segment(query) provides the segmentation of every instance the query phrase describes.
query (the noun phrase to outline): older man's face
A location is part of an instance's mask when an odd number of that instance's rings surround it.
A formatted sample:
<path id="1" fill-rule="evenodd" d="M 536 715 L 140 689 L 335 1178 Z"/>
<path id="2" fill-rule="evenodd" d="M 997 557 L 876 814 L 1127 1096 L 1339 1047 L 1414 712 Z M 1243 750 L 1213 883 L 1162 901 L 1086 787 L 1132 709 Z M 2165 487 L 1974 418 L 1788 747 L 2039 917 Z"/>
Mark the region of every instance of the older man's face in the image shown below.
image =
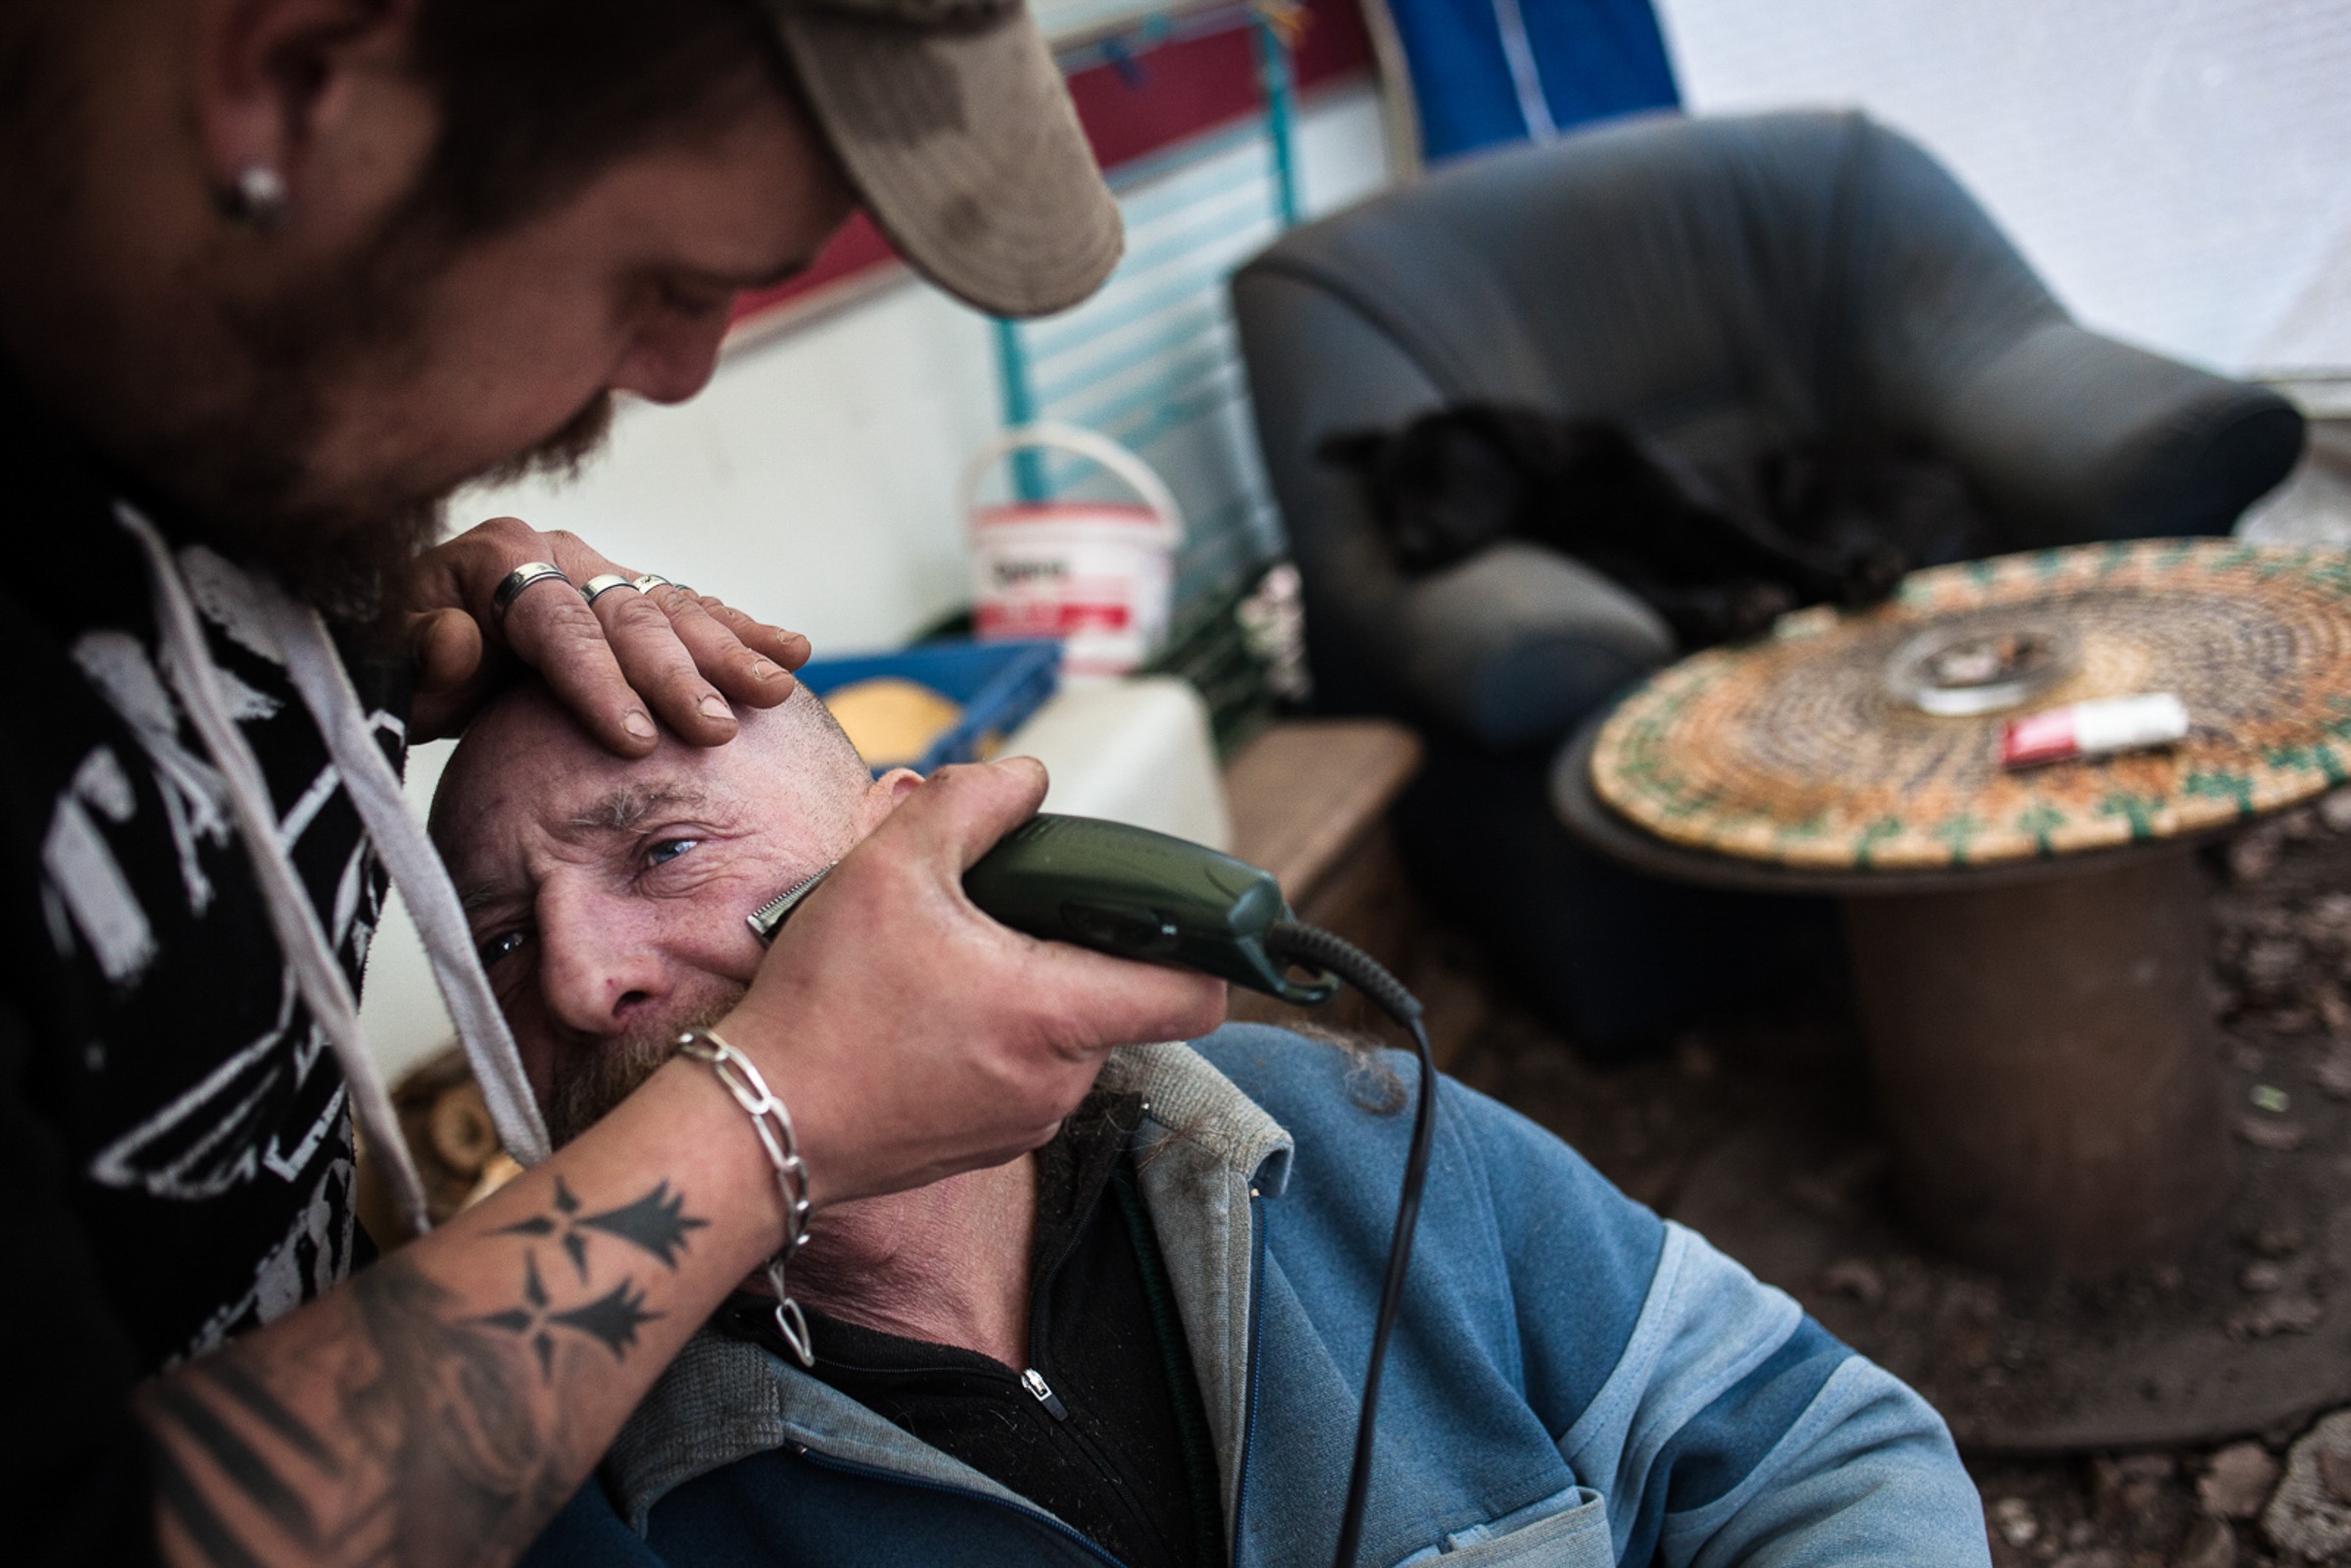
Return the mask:
<path id="1" fill-rule="evenodd" d="M 741 740 L 707 751 L 665 737 L 651 758 L 625 762 L 598 749 L 537 689 L 511 696 L 477 721 L 443 779 L 433 828 L 466 907 L 472 933 L 557 1140 L 576 1136 L 662 1060 L 679 1030 L 723 1016 L 747 987 L 764 953 L 745 917 L 778 893 L 837 860 L 889 811 L 901 777 L 874 783 L 803 691 L 773 713 L 747 714 Z"/>

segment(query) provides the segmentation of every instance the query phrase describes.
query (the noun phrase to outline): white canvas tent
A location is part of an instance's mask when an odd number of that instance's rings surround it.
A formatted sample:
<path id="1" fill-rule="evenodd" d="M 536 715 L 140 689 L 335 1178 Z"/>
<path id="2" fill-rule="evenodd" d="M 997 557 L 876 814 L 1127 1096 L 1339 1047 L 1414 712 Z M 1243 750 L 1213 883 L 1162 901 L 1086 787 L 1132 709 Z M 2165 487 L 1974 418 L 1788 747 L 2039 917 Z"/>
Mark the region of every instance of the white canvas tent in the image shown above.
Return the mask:
<path id="1" fill-rule="evenodd" d="M 1687 109 L 1703 115 L 1797 106 L 1855 105 L 1923 142 L 1970 186 L 2085 323 L 2219 371 L 2281 378 L 2313 414 L 2351 412 L 2351 0 L 1658 0 L 1658 15 Z M 462 497 L 454 523 L 508 513 L 579 532 L 615 557 L 710 587 L 842 653 L 892 645 L 962 602 L 969 580 L 954 477 L 1000 418 L 995 335 L 978 316 L 904 277 L 791 330 L 745 337 L 694 404 L 623 409 L 610 451 L 568 485 L 540 480 Z M 1373 192 L 1394 175 L 1373 83 L 1359 79 L 1329 88 L 1300 105 L 1296 146 L 1299 206 L 1311 218 Z M 431 1046 L 445 1028 L 413 938 L 395 909 L 380 940 L 367 1005 L 378 1047 L 401 1061 Z M 2351 545 L 2351 486 L 2318 466 L 2274 500 L 2247 526 Z M 1039 0 L 1042 15 L 1073 39 L 1166 9 L 1154 0 Z M 2345 424 L 2320 425 L 2313 447 L 2351 459 Z M 412 781 L 427 790 L 438 759 L 426 757 Z M 1236 414 L 1220 426 L 1245 439 L 1247 419 Z"/>

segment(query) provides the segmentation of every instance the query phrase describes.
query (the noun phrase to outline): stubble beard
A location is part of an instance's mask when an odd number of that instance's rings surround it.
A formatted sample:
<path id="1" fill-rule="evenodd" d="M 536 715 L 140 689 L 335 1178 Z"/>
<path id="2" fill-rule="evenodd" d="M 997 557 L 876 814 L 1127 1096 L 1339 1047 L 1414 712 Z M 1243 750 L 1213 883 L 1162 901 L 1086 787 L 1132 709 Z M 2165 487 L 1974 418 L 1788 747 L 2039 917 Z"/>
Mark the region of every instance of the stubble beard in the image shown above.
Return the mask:
<path id="1" fill-rule="evenodd" d="M 557 1148 L 568 1144 L 612 1111 L 676 1054 L 678 1036 L 689 1030 L 713 1025 L 732 1010 L 741 993 L 737 992 L 656 1028 L 630 1032 L 586 1051 L 572 1054 L 560 1062 L 554 1080 L 548 1113 L 550 1139 Z"/>
<path id="2" fill-rule="evenodd" d="M 542 440 L 478 473 L 424 489 L 390 477 L 325 494 L 315 480 L 313 456 L 329 430 L 337 388 L 391 382 L 418 368 L 419 325 L 428 294 L 464 247 L 429 201 L 412 194 L 330 273 L 258 307 L 221 306 L 184 358 L 124 344 L 119 374 L 150 376 L 174 389 L 209 380 L 202 407 L 156 427 L 109 436 L 106 454 L 173 505 L 182 524 L 234 558 L 266 569 L 303 598 L 362 630 L 385 630 L 410 562 L 439 535 L 448 496 L 474 477 L 503 482 L 540 473 L 570 475 L 602 445 L 612 419 L 612 399 L 601 392 Z M 80 18 L 86 0 L 0 1 L 0 178 L 19 183 L 42 223 L 61 230 L 74 222 L 90 138 Z"/>
<path id="3" fill-rule="evenodd" d="M 234 558 L 267 570 L 297 595 L 336 617 L 364 626 L 382 623 L 398 607 L 396 592 L 416 555 L 439 537 L 449 495 L 473 477 L 505 482 L 543 472 L 568 477 L 605 443 L 613 412 L 611 393 L 599 393 L 551 435 L 477 475 L 419 491 L 390 477 L 322 494 L 313 470 L 313 457 L 330 429 L 340 387 L 399 381 L 416 370 L 424 300 L 455 253 L 449 243 L 393 237 L 370 246 L 345 270 L 257 310 L 225 310 L 221 321 L 241 363 L 239 384 L 205 412 L 150 441 L 135 463 L 190 510 L 203 533 Z"/>

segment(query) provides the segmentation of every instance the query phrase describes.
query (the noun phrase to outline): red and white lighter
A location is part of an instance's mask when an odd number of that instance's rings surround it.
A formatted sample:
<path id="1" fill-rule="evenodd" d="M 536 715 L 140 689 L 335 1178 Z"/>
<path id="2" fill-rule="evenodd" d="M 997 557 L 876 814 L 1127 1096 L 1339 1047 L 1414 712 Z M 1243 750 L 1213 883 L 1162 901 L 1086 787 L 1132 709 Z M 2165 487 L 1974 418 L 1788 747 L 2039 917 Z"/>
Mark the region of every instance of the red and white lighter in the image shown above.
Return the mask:
<path id="1" fill-rule="evenodd" d="M 2001 745 L 2001 763 L 2012 768 L 2172 744 L 2185 737 L 2191 729 L 2188 712 L 2178 695 L 2166 692 L 2082 701 L 2011 719 L 2004 726 Z"/>

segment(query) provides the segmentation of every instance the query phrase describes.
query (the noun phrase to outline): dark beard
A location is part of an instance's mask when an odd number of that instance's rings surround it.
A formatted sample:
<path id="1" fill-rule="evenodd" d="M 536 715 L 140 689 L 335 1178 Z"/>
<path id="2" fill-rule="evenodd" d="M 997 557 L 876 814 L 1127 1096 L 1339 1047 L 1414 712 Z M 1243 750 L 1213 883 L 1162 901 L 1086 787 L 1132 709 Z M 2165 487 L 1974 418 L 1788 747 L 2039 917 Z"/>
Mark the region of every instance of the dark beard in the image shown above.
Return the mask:
<path id="1" fill-rule="evenodd" d="M 581 466 L 602 449 L 609 436 L 615 404 L 612 392 L 599 392 L 553 434 L 475 478 L 478 482 L 503 485 L 541 475 L 562 479 L 575 478 Z"/>
<path id="2" fill-rule="evenodd" d="M 415 556 L 438 538 L 451 486 L 426 494 L 408 493 L 388 483 L 375 492 L 307 500 L 309 453 L 327 426 L 334 384 L 364 366 L 370 374 L 400 374 L 417 343 L 421 301 L 454 248 L 441 240 L 393 238 L 370 247 L 349 273 L 275 302 L 265 312 L 233 312 L 225 324 L 247 355 L 246 385 L 224 406 L 151 444 L 137 466 L 159 476 L 194 512 L 200 531 L 233 558 L 268 570 L 297 596 L 346 622 L 382 629 L 398 607 L 386 590 L 400 582 Z M 568 478 L 605 442 L 614 400 L 603 391 L 544 439 L 479 477 L 507 483 L 540 472 Z"/>
<path id="3" fill-rule="evenodd" d="M 570 1056 L 558 1066 L 548 1112 L 549 1133 L 554 1147 L 563 1147 L 607 1116 L 675 1054 L 677 1037 L 687 1030 L 711 1025 L 733 1010 L 741 992 L 680 1020 L 671 1020 L 656 1031 L 631 1033 Z"/>
<path id="4" fill-rule="evenodd" d="M 402 580 L 417 554 L 437 541 L 443 530 L 448 490 L 421 497 L 327 507 L 268 506 L 259 502 L 220 515 L 213 534 L 232 555 L 267 569 L 299 598 L 359 628 L 376 627 L 404 607 L 385 590 Z M 613 408 L 612 395 L 601 392 L 552 435 L 476 478 L 496 485 L 541 474 L 570 479 L 609 436 Z"/>

